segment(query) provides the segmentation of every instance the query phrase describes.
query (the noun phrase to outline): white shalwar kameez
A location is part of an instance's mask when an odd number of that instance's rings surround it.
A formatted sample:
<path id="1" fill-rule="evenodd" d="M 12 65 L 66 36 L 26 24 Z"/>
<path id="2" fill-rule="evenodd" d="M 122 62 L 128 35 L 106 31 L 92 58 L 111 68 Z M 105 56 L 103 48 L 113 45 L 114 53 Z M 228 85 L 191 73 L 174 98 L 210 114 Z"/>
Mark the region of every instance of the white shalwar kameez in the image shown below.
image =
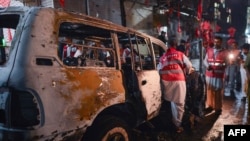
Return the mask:
<path id="1" fill-rule="evenodd" d="M 168 101 L 171 102 L 171 107 L 173 119 L 173 124 L 174 122 L 175 126 L 180 127 L 181 125 L 182 120 L 184 112 L 185 101 L 186 95 L 186 81 L 166 81 L 162 79 L 162 82 L 164 86 L 163 98 Z M 183 60 L 184 64 L 186 64 L 187 72 L 192 68 L 192 64 L 188 58 L 184 55 Z M 161 66 L 161 70 L 164 66 L 161 64 L 160 63 L 158 67 Z"/>

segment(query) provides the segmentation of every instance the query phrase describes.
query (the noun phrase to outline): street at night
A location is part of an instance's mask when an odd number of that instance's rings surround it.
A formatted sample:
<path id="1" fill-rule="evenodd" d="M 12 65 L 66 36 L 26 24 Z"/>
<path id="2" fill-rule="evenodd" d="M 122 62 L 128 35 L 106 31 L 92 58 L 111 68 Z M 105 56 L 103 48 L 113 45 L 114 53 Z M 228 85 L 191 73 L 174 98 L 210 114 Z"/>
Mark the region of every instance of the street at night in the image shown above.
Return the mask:
<path id="1" fill-rule="evenodd" d="M 157 125 L 161 127 L 161 128 L 153 127 L 151 124 L 151 129 L 149 124 L 148 124 L 144 126 L 145 132 L 134 131 L 137 137 L 137 141 L 223 141 L 224 139 L 224 125 L 245 125 L 249 126 L 250 124 L 250 119 L 247 118 L 247 111 L 248 106 L 246 102 L 247 101 L 242 101 L 242 106 L 241 104 L 240 109 L 235 109 L 234 104 L 235 100 L 234 98 L 229 96 L 225 96 L 224 98 L 222 114 L 220 115 L 216 115 L 212 110 L 212 112 L 205 115 L 204 118 L 199 120 L 199 122 L 194 123 L 194 125 L 189 128 L 189 126 L 185 129 L 183 133 L 179 134 L 175 133 L 172 129 L 166 128 L 164 131 L 164 127 L 162 127 L 161 123 L 157 123 Z M 172 119 L 165 119 L 166 120 L 162 122 L 167 123 L 169 122 L 166 122 Z M 161 120 L 165 120 L 163 119 L 159 119 Z M 171 126 L 171 124 L 168 125 Z"/>
<path id="2" fill-rule="evenodd" d="M 236 140 L 243 141 L 250 140 L 250 15 L 250 0 L 0 0 L 0 141 L 223 141 Z"/>

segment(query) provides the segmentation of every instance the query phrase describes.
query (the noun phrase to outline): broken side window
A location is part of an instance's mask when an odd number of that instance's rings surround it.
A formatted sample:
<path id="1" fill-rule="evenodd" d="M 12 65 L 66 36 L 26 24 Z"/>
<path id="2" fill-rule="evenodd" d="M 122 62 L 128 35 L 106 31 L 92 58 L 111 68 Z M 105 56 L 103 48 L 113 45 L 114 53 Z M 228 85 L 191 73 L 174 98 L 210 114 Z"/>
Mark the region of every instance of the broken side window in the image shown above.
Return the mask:
<path id="1" fill-rule="evenodd" d="M 160 58 L 163 54 L 165 52 L 163 48 L 160 46 L 154 43 L 153 42 L 153 47 L 155 55 L 156 63 L 157 66 L 159 63 Z"/>
<path id="2" fill-rule="evenodd" d="M 63 22 L 60 26 L 59 33 L 59 40 L 58 55 L 66 66 L 72 66 L 87 67 L 85 66 L 94 67 L 115 67 L 114 61 L 115 59 L 115 52 L 113 44 L 111 37 L 111 31 L 93 26 L 91 26 L 80 23 Z"/>
<path id="3" fill-rule="evenodd" d="M 2 14 L 4 15 L 0 15 L 0 65 L 4 65 L 9 59 L 9 55 L 11 50 L 11 45 L 13 37 L 14 37 L 15 31 L 19 21 L 19 15 L 15 14 Z"/>
<path id="4" fill-rule="evenodd" d="M 120 46 L 120 56 L 123 67 L 125 65 L 131 65 L 131 67 L 135 70 L 153 70 L 154 68 L 153 60 L 152 56 L 152 52 L 146 38 L 137 35 L 126 33 L 118 33 L 118 39 Z"/>

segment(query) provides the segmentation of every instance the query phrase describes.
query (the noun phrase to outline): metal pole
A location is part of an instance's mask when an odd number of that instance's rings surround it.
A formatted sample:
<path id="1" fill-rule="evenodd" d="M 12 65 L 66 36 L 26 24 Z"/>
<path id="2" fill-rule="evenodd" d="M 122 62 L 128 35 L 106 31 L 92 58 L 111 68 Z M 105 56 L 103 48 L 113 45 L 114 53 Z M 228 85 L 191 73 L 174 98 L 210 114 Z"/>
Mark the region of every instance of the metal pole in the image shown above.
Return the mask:
<path id="1" fill-rule="evenodd" d="M 204 57 L 203 50 L 203 44 L 202 46 L 203 42 L 201 38 L 200 37 L 198 42 L 199 46 L 199 49 L 200 53 L 199 62 L 200 66 L 199 64 L 199 71 L 202 75 L 203 71 L 202 72 L 203 69 L 203 55 Z"/>
<path id="2" fill-rule="evenodd" d="M 89 8 L 89 0 L 85 0 L 86 11 L 86 15 L 90 15 Z"/>

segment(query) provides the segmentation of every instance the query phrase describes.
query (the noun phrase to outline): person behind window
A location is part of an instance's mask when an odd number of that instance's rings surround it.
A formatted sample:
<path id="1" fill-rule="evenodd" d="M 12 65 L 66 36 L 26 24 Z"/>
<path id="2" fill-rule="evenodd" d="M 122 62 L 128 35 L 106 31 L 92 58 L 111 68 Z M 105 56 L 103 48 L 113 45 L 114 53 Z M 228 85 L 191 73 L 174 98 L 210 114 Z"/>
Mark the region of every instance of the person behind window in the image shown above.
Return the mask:
<path id="1" fill-rule="evenodd" d="M 68 66 L 76 66 L 78 65 L 78 61 L 74 56 L 75 52 L 77 51 L 77 47 L 72 44 L 72 39 L 70 38 L 66 38 L 65 40 L 67 44 L 63 47 L 63 63 Z"/>
<path id="2" fill-rule="evenodd" d="M 129 64 L 131 64 L 131 53 L 132 55 L 131 50 L 130 44 L 125 44 L 123 47 L 122 62 Z M 135 49 L 133 50 L 134 56 L 135 60 L 137 55 L 138 56 L 139 55 L 137 51 Z"/>
<path id="3" fill-rule="evenodd" d="M 74 55 L 77 49 L 72 43 L 72 39 L 67 37 L 66 36 L 65 42 L 66 40 L 66 45 L 64 45 L 63 50 L 63 59 L 67 57 L 74 57 Z"/>
<path id="4" fill-rule="evenodd" d="M 104 55 L 105 53 L 105 57 L 104 61 L 107 67 L 113 67 L 114 65 L 113 57 L 110 52 L 111 51 L 106 50 L 108 51 L 105 51 Z"/>
<path id="5" fill-rule="evenodd" d="M 83 47 L 80 45 L 82 45 L 82 41 L 78 41 L 76 46 L 76 50 L 73 56 L 73 57 L 78 58 L 82 55 L 83 51 Z"/>
<path id="6" fill-rule="evenodd" d="M 127 63 L 126 60 L 126 58 L 130 57 L 131 50 L 130 49 L 130 45 L 128 44 L 126 44 L 122 46 L 122 61 L 123 63 Z"/>
<path id="7" fill-rule="evenodd" d="M 75 52 L 73 57 L 76 59 L 77 59 L 78 63 L 78 65 L 83 66 L 85 63 L 85 59 L 86 59 L 84 55 L 83 57 L 83 47 L 79 45 L 79 47 L 77 44 L 76 48 L 76 52 Z M 80 43 L 78 42 L 78 44 L 82 44 Z"/>

